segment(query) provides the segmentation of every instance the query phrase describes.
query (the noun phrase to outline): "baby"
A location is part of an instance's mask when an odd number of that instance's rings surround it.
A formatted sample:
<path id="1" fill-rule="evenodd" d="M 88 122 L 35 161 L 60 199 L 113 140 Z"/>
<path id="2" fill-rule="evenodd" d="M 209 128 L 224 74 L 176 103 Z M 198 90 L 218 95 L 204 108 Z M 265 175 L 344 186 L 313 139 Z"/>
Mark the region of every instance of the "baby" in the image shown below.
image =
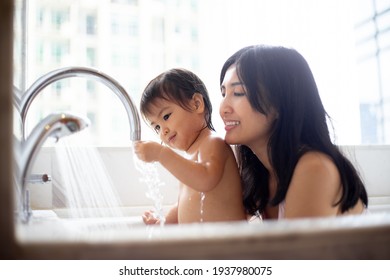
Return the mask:
<path id="1" fill-rule="evenodd" d="M 215 135 L 211 119 L 212 108 L 206 87 L 199 77 L 186 69 L 172 69 L 159 75 L 148 84 L 142 95 L 140 107 L 143 118 L 155 131 L 165 145 L 150 141 L 139 141 L 134 144 L 134 149 L 138 158 L 146 162 L 158 162 L 180 181 L 180 186 L 178 202 L 166 215 L 166 223 L 183 223 L 229 221 L 246 220 L 246 214 L 243 206 L 241 181 L 234 155 L 229 145 Z M 146 224 L 159 223 L 159 219 L 155 218 L 152 211 L 148 211 L 143 215 L 143 219 Z M 177 151 L 185 151 L 185 156 L 180 155 Z"/>

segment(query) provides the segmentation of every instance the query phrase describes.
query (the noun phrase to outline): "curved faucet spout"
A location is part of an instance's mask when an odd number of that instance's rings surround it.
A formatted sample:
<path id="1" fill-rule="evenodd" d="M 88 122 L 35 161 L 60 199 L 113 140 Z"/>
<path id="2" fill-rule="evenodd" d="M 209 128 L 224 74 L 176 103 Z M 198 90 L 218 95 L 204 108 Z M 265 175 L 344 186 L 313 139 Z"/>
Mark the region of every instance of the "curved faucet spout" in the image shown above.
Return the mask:
<path id="1" fill-rule="evenodd" d="M 17 161 L 18 166 L 15 170 L 18 172 L 17 177 L 22 189 L 22 221 L 27 223 L 31 215 L 31 211 L 29 205 L 29 198 L 26 189 L 27 180 L 38 152 L 47 138 L 52 137 L 56 138 L 57 140 L 62 137 L 78 132 L 89 126 L 90 123 L 88 119 L 69 113 L 60 113 L 56 114 L 50 114 L 36 125 L 26 140 L 22 142 L 19 157 Z"/>
<path id="2" fill-rule="evenodd" d="M 131 98 L 123 87 L 114 79 L 106 74 L 91 68 L 83 67 L 66 67 L 52 71 L 39 78 L 25 93 L 20 100 L 19 108 L 22 121 L 23 130 L 23 134 L 22 138 L 25 139 L 25 123 L 28 110 L 35 97 L 47 86 L 52 83 L 65 78 L 74 77 L 89 77 L 101 82 L 113 91 L 121 101 L 125 108 L 128 116 L 130 127 L 130 140 L 133 141 L 140 140 L 141 132 L 139 114 Z"/>

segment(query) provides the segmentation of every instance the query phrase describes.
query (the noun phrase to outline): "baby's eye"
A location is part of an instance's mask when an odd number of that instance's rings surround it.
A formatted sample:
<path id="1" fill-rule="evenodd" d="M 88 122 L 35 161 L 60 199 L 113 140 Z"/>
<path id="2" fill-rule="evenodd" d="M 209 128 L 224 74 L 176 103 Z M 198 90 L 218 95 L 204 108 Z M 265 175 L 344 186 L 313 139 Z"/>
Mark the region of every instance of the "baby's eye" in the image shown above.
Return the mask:
<path id="1" fill-rule="evenodd" d="M 160 126 L 158 125 L 157 124 L 154 128 L 154 129 L 157 134 L 159 134 L 160 130 Z"/>
<path id="2" fill-rule="evenodd" d="M 166 120 L 164 121 L 168 120 L 171 114 L 167 114 L 163 116 L 163 120 Z"/>

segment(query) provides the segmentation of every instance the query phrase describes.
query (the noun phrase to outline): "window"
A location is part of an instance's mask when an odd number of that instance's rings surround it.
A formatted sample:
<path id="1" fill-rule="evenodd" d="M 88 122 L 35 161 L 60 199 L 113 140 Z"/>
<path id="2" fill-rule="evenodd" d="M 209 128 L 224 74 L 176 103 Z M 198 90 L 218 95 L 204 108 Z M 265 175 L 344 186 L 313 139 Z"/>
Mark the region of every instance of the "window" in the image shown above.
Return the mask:
<path id="1" fill-rule="evenodd" d="M 121 14 L 115 13 L 113 14 L 112 15 L 111 26 L 111 30 L 112 34 L 123 39 L 126 39 L 130 37 L 135 38 L 139 37 L 139 22 L 138 17 L 130 16 L 126 14 Z"/>
<path id="2" fill-rule="evenodd" d="M 60 30 L 65 22 L 69 19 L 68 11 L 64 10 L 52 10 L 52 26 L 54 26 L 56 30 Z"/>
<path id="3" fill-rule="evenodd" d="M 44 60 L 44 43 L 41 41 L 37 43 L 37 48 L 36 46 L 37 50 L 36 53 L 37 57 L 36 62 L 39 64 L 43 64 Z"/>
<path id="4" fill-rule="evenodd" d="M 51 48 L 52 50 L 52 62 L 59 64 L 61 64 L 63 60 L 63 57 L 69 53 L 69 46 L 67 42 L 63 42 L 59 41 L 60 42 L 54 41 L 52 44 Z"/>
<path id="5" fill-rule="evenodd" d="M 128 25 L 128 32 L 129 36 L 134 37 L 140 36 L 139 35 L 139 26 L 138 22 L 139 22 L 138 18 L 130 18 Z"/>
<path id="6" fill-rule="evenodd" d="M 387 77 L 390 70 L 390 5 L 381 7 L 374 1 L 366 1 L 361 4 L 362 10 L 355 25 L 355 29 L 357 36 L 356 44 L 357 58 L 357 69 L 360 81 L 367 81 L 362 84 L 363 88 L 360 92 L 361 136 L 363 144 L 379 144 L 390 143 L 390 82 Z"/>
<path id="7" fill-rule="evenodd" d="M 87 80 L 86 84 L 87 90 L 87 92 L 93 96 L 93 95 L 96 90 L 96 82 L 92 80 Z"/>
<path id="8" fill-rule="evenodd" d="M 86 52 L 87 66 L 91 66 L 92 67 L 96 66 L 96 49 L 91 47 L 88 47 L 86 50 Z"/>
<path id="9" fill-rule="evenodd" d="M 140 93 L 150 79 L 165 70 L 174 67 L 188 68 L 198 74 L 208 87 L 213 105 L 213 121 L 218 133 L 224 133 L 223 126 L 218 114 L 219 96 L 219 71 L 224 61 L 238 49 L 251 44 L 263 44 L 282 45 L 295 48 L 304 55 L 311 67 L 326 109 L 333 120 L 337 144 L 390 144 L 390 81 L 387 77 L 390 72 L 390 6 L 388 1 L 363 0 L 359 1 L 310 1 L 306 0 L 286 1 L 226 1 L 221 6 L 219 1 L 182 0 L 178 1 L 148 1 L 148 6 L 137 0 L 121 0 L 101 1 L 79 0 L 46 1 L 36 0 L 36 5 L 30 5 L 29 18 L 34 22 L 28 27 L 29 51 L 35 55 L 28 56 L 28 79 L 27 84 L 32 84 L 36 78 L 56 68 L 74 65 L 93 67 L 116 79 L 134 98 L 135 104 L 139 103 Z M 127 137 L 108 138 L 112 142 L 106 143 L 98 137 L 92 137 L 97 145 L 116 145 L 127 144 Z M 93 109 L 98 122 L 101 108 L 111 107 L 109 101 L 101 99 Z M 116 116 L 112 128 L 121 126 L 127 136 L 127 119 Z M 68 98 L 74 98 L 73 103 L 80 105 L 76 96 L 72 97 L 71 92 L 77 92 L 86 86 L 79 87 L 75 79 L 75 88 L 70 89 Z M 101 87 L 94 88 L 87 78 L 88 92 L 94 92 L 95 97 Z M 141 131 L 145 137 L 155 137 L 154 133 L 149 133 L 146 125 Z M 105 131 L 98 134 L 111 133 L 105 125 Z M 111 117 L 106 112 L 104 118 Z M 52 30 L 47 34 L 42 31 Z M 113 99 L 118 98 L 111 93 Z"/>
<path id="10" fill-rule="evenodd" d="M 42 27 L 44 23 L 44 16 L 45 10 L 43 9 L 39 9 L 36 16 L 37 16 L 37 27 Z"/>
<path id="11" fill-rule="evenodd" d="M 97 21 L 96 16 L 92 14 L 88 14 L 86 17 L 86 34 L 89 35 L 95 35 L 97 31 L 96 32 L 97 26 Z"/>

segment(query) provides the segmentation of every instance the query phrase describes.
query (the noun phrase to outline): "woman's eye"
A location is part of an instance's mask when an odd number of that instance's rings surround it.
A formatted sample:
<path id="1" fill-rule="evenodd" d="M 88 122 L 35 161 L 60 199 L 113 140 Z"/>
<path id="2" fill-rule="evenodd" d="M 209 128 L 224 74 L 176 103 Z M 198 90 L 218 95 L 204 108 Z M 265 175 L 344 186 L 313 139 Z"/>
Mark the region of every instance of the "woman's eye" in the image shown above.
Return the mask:
<path id="1" fill-rule="evenodd" d="M 245 96 L 245 92 L 234 92 L 234 96 Z"/>
<path id="2" fill-rule="evenodd" d="M 160 126 L 158 125 L 157 124 L 154 128 L 154 129 L 157 134 L 159 134 L 160 130 Z"/>

